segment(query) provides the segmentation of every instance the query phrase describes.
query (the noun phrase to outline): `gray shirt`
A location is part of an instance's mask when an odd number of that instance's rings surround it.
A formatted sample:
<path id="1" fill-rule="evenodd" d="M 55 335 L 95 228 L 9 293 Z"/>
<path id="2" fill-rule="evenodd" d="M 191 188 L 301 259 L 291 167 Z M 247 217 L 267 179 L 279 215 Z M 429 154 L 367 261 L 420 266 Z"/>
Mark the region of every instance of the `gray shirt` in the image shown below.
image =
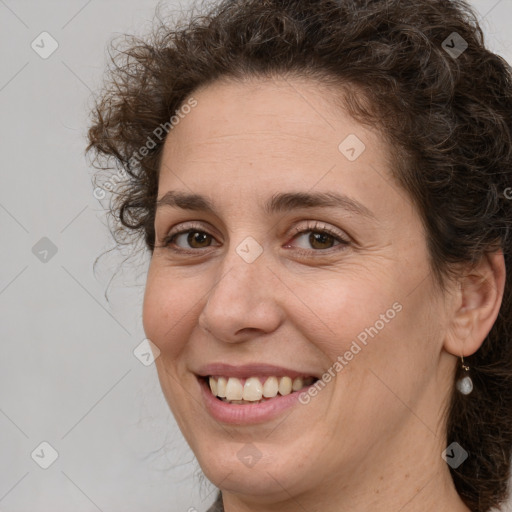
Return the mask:
<path id="1" fill-rule="evenodd" d="M 224 510 L 221 493 L 219 490 L 216 500 L 211 507 L 212 508 L 209 508 L 207 512 L 224 512 Z"/>

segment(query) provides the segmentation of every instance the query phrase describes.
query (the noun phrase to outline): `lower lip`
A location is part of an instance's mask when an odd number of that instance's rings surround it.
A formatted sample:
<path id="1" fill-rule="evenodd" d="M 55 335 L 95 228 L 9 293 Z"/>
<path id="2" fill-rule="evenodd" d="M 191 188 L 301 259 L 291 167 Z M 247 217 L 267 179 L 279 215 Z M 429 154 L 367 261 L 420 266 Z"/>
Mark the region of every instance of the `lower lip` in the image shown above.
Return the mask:
<path id="1" fill-rule="evenodd" d="M 274 419 L 288 409 L 300 403 L 299 400 L 300 393 L 307 391 L 308 387 L 284 396 L 279 395 L 265 402 L 250 404 L 232 404 L 223 401 L 215 397 L 211 392 L 207 383 L 202 378 L 198 378 L 200 384 L 202 396 L 208 411 L 212 417 L 218 421 L 230 424 L 249 424 L 262 423 Z"/>

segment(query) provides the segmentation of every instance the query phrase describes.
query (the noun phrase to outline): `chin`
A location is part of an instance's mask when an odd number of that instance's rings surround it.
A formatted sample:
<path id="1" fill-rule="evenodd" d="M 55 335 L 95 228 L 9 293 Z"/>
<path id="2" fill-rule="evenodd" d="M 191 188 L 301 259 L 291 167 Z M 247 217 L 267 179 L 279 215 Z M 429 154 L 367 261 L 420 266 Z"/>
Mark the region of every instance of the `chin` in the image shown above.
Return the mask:
<path id="1" fill-rule="evenodd" d="M 256 449 L 262 444 L 257 441 L 253 444 L 226 441 L 225 443 L 216 443 L 216 449 L 212 450 L 210 443 L 205 443 L 204 450 L 195 453 L 203 472 L 208 479 L 223 491 L 266 499 L 278 500 L 284 489 L 298 493 L 303 492 L 311 480 L 311 465 L 303 462 L 298 462 L 297 449 L 289 450 L 284 450 L 274 446 L 275 450 L 270 453 L 270 448 Z"/>

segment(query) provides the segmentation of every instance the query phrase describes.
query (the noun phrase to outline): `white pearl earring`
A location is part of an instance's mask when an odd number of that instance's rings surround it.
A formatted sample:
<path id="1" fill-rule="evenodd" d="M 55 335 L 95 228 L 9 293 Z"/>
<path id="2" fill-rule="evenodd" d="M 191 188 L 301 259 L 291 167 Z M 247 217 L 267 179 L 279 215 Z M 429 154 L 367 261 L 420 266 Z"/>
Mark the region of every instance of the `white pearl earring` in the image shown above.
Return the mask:
<path id="1" fill-rule="evenodd" d="M 463 356 L 461 356 L 462 363 L 462 367 L 466 373 L 466 375 L 457 381 L 456 386 L 459 392 L 465 395 L 467 395 L 471 393 L 473 389 L 473 383 L 471 378 L 468 374 L 469 370 L 468 366 L 464 364 Z"/>

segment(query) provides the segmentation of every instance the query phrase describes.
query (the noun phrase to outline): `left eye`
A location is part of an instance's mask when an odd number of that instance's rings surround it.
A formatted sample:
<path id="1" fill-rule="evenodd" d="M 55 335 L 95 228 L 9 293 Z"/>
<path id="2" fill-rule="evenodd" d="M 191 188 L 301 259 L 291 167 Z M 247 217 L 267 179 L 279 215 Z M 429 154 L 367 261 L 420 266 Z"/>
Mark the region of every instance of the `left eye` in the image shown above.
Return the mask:
<path id="1" fill-rule="evenodd" d="M 294 240 L 301 239 L 301 238 L 306 239 L 306 244 L 316 250 L 324 250 L 329 249 L 337 245 L 346 245 L 350 242 L 327 230 L 313 230 L 309 229 L 301 232 L 296 237 L 295 235 Z M 308 247 L 301 246 L 303 247 L 301 248 L 308 249 Z"/>

